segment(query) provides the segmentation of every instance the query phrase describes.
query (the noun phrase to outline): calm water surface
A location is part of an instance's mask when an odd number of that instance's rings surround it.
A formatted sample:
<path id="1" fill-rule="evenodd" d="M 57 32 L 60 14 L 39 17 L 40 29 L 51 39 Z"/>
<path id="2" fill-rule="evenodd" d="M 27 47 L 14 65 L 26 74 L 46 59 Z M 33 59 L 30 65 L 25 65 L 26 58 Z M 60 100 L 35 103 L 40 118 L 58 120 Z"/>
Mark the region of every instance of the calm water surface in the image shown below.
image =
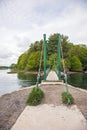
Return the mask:
<path id="1" fill-rule="evenodd" d="M 87 73 L 75 73 L 77 74 L 72 74 L 68 75 L 68 84 L 72 85 L 76 87 L 83 88 L 81 89 L 86 89 L 87 91 Z"/>
<path id="2" fill-rule="evenodd" d="M 15 74 L 17 73 L 13 74 L 8 74 L 7 72 L 11 71 L 9 70 L 0 70 L 0 95 L 7 94 L 5 93 L 11 92 L 18 89 L 22 87 L 25 87 L 33 85 L 36 83 L 36 75 L 30 74 L 25 74 L 27 75 L 21 74 Z"/>
<path id="3" fill-rule="evenodd" d="M 11 92 L 18 89 L 22 87 L 25 87 L 30 86 L 36 84 L 36 79 L 37 75 L 29 74 L 8 74 L 7 72 L 11 71 L 9 70 L 0 70 L 0 95 L 7 94 L 5 93 Z M 76 87 L 81 87 L 79 88 L 87 89 L 87 74 L 72 74 L 68 76 L 68 83 Z"/>

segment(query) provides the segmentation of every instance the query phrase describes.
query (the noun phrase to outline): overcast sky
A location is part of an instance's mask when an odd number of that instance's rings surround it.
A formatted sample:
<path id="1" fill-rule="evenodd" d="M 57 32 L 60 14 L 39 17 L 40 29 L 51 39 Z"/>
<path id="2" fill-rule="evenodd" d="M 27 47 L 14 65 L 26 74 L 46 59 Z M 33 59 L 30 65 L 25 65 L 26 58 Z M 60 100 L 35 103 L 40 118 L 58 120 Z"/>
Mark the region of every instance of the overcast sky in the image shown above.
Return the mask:
<path id="1" fill-rule="evenodd" d="M 41 40 L 43 38 L 43 34 L 46 33 L 48 38 L 51 34 L 56 33 L 60 33 L 68 36 L 71 42 L 72 42 L 76 44 L 82 43 L 80 44 L 86 44 L 87 46 L 87 0 L 0 0 L 0 65 L 9 65 L 13 63 L 16 63 L 19 55 L 28 49 L 29 45 L 33 42 L 37 40 Z"/>

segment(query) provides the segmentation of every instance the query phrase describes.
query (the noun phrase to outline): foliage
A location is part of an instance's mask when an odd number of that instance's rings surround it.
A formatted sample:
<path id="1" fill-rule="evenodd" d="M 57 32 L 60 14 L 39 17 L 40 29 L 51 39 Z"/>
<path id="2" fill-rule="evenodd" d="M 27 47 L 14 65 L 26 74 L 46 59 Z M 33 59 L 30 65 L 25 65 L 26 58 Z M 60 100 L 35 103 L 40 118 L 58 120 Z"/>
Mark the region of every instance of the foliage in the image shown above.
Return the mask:
<path id="1" fill-rule="evenodd" d="M 63 35 L 61 35 L 61 42 L 63 55 L 63 59 L 61 59 L 61 64 L 62 66 L 64 61 L 65 65 L 65 69 L 71 70 L 72 71 L 76 71 L 87 70 L 87 46 L 82 44 L 80 44 L 76 45 L 70 42 L 68 37 Z M 19 56 L 17 64 L 17 68 L 21 70 L 37 71 L 39 67 L 41 51 L 42 50 L 43 40 L 39 40 L 41 41 L 35 41 L 33 44 L 32 42 L 29 49 L 28 47 L 28 50 Z M 55 34 L 50 35 L 47 42 L 47 67 L 49 67 L 49 66 L 53 69 L 58 66 L 57 59 L 58 43 L 58 33 L 53 33 Z M 42 66 L 41 66 L 43 70 L 43 60 L 42 62 Z"/>
<path id="2" fill-rule="evenodd" d="M 80 45 L 74 45 L 70 51 L 69 50 L 70 57 L 74 56 L 78 57 L 81 62 L 83 67 L 87 65 L 87 46 L 83 45 L 84 46 Z"/>
<path id="3" fill-rule="evenodd" d="M 33 42 L 30 46 L 30 49 L 29 49 L 18 58 L 17 67 L 20 71 L 20 69 L 23 70 L 38 70 L 40 62 L 40 56 L 43 42 L 42 40 L 39 42 L 40 41 L 36 41 L 33 45 Z M 42 62 L 42 66 L 43 68 L 43 64 Z"/>
<path id="4" fill-rule="evenodd" d="M 52 54 L 50 57 L 49 55 L 49 59 L 47 61 L 47 65 L 50 66 L 51 69 L 53 69 L 57 68 L 57 53 Z"/>
<path id="5" fill-rule="evenodd" d="M 11 67 L 5 66 L 0 66 L 0 69 L 7 69 Z"/>
<path id="6" fill-rule="evenodd" d="M 39 67 L 40 61 L 40 53 L 41 55 L 40 51 L 35 52 L 31 53 L 29 57 L 25 68 L 27 69 L 25 70 L 37 70 L 37 72 Z"/>
<path id="7" fill-rule="evenodd" d="M 32 43 L 30 46 L 29 52 L 32 53 L 32 52 L 41 51 L 43 43 L 42 39 L 41 41 L 35 41 L 35 43 Z"/>
<path id="8" fill-rule="evenodd" d="M 15 63 L 11 64 L 10 68 L 12 69 L 16 69 L 17 68 L 17 64 L 13 64 Z"/>
<path id="9" fill-rule="evenodd" d="M 42 100 L 42 99 L 44 96 L 44 95 L 43 91 L 39 88 L 33 88 L 33 89 L 29 95 L 26 103 L 29 105 L 35 106 L 40 104 Z"/>
<path id="10" fill-rule="evenodd" d="M 68 102 L 69 104 L 68 99 L 70 100 L 70 104 L 74 104 L 74 99 L 70 93 L 68 95 L 67 92 L 63 92 L 62 95 L 62 101 L 64 104 L 68 104 Z"/>
<path id="11" fill-rule="evenodd" d="M 26 52 L 22 54 L 18 59 L 17 68 L 22 70 L 23 68 L 24 70 L 27 62 L 27 60 L 26 56 L 27 58 L 27 53 Z"/>
<path id="12" fill-rule="evenodd" d="M 73 43 L 70 43 L 68 37 L 67 36 L 63 36 L 62 34 L 61 39 L 62 49 L 64 58 L 67 58 L 69 56 L 69 52 L 68 54 L 69 50 L 71 50 L 72 46 L 73 48 Z"/>
<path id="13" fill-rule="evenodd" d="M 71 62 L 70 62 L 69 58 L 65 58 L 67 59 L 64 59 L 64 63 L 65 67 L 66 70 L 70 70 L 71 66 Z"/>
<path id="14" fill-rule="evenodd" d="M 58 34 L 52 34 L 54 35 L 50 35 L 50 37 L 48 38 L 47 49 L 47 53 L 48 51 L 47 55 L 48 53 L 48 57 L 52 55 L 53 53 L 57 53 L 58 47 Z"/>
<path id="15" fill-rule="evenodd" d="M 75 71 L 82 71 L 82 64 L 79 59 L 78 57 L 74 56 L 70 58 L 69 58 L 71 65 L 71 66 L 70 70 Z"/>

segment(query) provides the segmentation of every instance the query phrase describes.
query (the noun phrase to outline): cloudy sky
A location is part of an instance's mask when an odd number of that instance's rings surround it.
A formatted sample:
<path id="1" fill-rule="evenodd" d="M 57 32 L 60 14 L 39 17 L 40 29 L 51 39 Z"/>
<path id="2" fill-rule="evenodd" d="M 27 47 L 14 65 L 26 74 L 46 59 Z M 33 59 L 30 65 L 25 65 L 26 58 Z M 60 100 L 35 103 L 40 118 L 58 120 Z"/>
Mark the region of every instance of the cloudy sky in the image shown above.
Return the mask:
<path id="1" fill-rule="evenodd" d="M 48 38 L 51 34 L 56 33 L 60 33 L 69 36 L 70 41 L 75 43 L 76 44 L 80 43 L 83 44 L 87 44 L 87 0 L 0 0 L 0 65 L 9 65 L 17 62 L 18 56 L 26 50 L 27 50 L 30 44 L 31 43 L 37 40 L 41 40 L 43 38 L 43 34 L 46 33 Z"/>

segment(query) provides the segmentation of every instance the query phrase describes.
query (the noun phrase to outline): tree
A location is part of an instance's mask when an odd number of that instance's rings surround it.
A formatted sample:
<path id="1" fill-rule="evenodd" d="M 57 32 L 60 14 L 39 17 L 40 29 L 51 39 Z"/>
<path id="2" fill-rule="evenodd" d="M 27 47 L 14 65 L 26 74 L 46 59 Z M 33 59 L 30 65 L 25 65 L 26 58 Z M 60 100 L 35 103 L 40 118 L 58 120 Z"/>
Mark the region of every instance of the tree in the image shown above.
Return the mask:
<path id="1" fill-rule="evenodd" d="M 51 69 L 53 69 L 57 68 L 58 65 L 57 60 L 57 53 L 55 53 L 51 55 L 47 61 L 47 66 L 51 67 Z"/>
<path id="2" fill-rule="evenodd" d="M 62 68 L 66 70 L 70 70 L 71 66 L 71 64 L 69 58 L 64 59 L 62 61 L 62 65 L 63 67 Z"/>
<path id="3" fill-rule="evenodd" d="M 25 69 L 26 63 L 27 63 L 27 59 L 26 56 L 27 58 L 27 53 L 26 52 L 21 55 L 20 56 L 18 59 L 17 68 L 19 69 L 23 69 L 21 70 Z"/>
<path id="4" fill-rule="evenodd" d="M 69 53 L 68 53 L 71 49 L 73 47 L 73 43 L 69 42 L 69 40 L 68 36 L 61 35 L 61 42 L 62 50 L 64 58 L 67 58 L 69 55 Z"/>
<path id="5" fill-rule="evenodd" d="M 13 63 L 14 64 L 11 64 L 10 68 L 13 69 L 17 69 L 17 64 Z"/>
<path id="6" fill-rule="evenodd" d="M 30 46 L 29 52 L 32 53 L 32 52 L 41 51 L 42 49 L 43 41 L 41 40 L 39 41 L 35 41 L 35 43 L 32 43 Z"/>
<path id="7" fill-rule="evenodd" d="M 82 64 L 83 68 L 87 65 L 87 46 L 83 45 L 84 46 L 80 45 L 74 45 L 70 51 L 69 50 L 69 55 L 70 57 L 75 56 L 77 56 L 78 57 Z"/>
<path id="8" fill-rule="evenodd" d="M 57 53 L 58 47 L 58 33 L 56 34 L 50 35 L 50 38 L 49 36 L 47 46 L 47 50 L 48 54 L 47 52 L 48 56 L 48 57 L 54 53 Z"/>
<path id="9" fill-rule="evenodd" d="M 82 69 L 82 64 L 78 58 L 79 57 L 74 56 L 70 58 L 69 57 L 71 66 L 70 70 L 73 71 L 81 71 Z"/>
<path id="10" fill-rule="evenodd" d="M 28 61 L 25 68 L 27 70 L 37 70 L 38 72 L 40 61 L 40 57 L 41 53 L 42 52 L 39 51 L 31 53 L 28 59 Z M 43 66 L 43 63 L 42 64 Z"/>
<path id="11" fill-rule="evenodd" d="M 61 35 L 61 49 L 62 47 L 61 51 L 62 49 L 61 58 L 63 53 L 63 59 L 61 61 L 61 66 L 64 60 L 65 64 L 65 68 L 71 70 L 73 70 L 74 71 L 76 67 L 77 72 L 78 71 L 82 69 L 82 66 L 84 70 L 87 70 L 87 47 L 86 45 L 78 44 L 80 45 L 75 45 L 69 41 L 69 38 L 67 36 Z M 30 45 L 30 48 L 18 58 L 17 67 L 19 69 L 33 70 L 37 70 L 38 66 L 39 68 L 40 53 L 42 49 L 43 44 L 43 40 L 39 40 L 41 41 L 36 41 Z M 55 65 L 53 64 L 56 64 L 56 68 L 58 66 L 57 59 L 56 60 L 58 48 L 58 33 L 53 33 L 55 34 L 50 35 L 47 42 L 47 64 L 48 68 L 50 65 L 53 69 Z M 77 64 L 76 65 L 76 66 L 73 65 Z M 79 64 L 79 69 L 78 67 Z"/>

